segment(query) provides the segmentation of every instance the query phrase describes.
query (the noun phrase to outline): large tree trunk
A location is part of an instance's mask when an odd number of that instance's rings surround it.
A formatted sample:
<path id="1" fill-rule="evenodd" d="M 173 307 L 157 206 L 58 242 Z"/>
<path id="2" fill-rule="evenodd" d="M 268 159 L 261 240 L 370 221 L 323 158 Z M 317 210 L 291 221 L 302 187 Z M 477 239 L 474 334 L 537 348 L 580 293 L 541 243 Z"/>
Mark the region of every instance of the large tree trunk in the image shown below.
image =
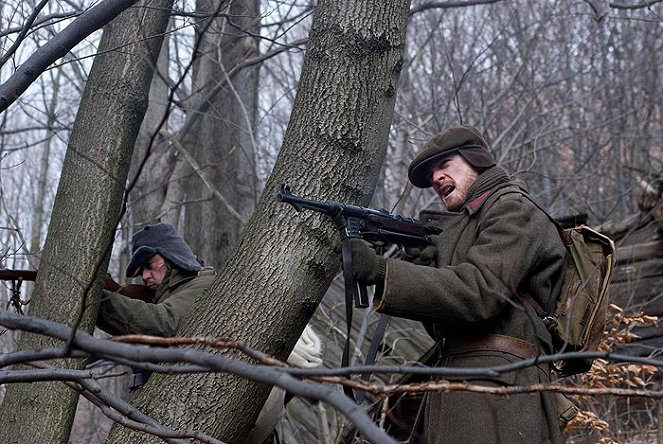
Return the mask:
<path id="1" fill-rule="evenodd" d="M 83 96 L 69 144 L 55 202 L 53 213 L 30 308 L 31 315 L 71 325 L 90 332 L 94 329 L 101 281 L 107 268 L 111 244 L 119 216 L 132 149 L 147 103 L 147 95 L 172 0 L 145 0 L 141 5 L 124 12 L 105 29 Z M 67 443 L 78 396 L 59 382 L 37 384 L 16 384 L 8 388 L 0 416 L 0 443 Z M 36 350 L 53 345 L 53 340 L 25 333 L 18 348 L 25 350 Z M 79 368 L 79 362 L 62 362 L 63 366 Z"/>
<path id="2" fill-rule="evenodd" d="M 184 236 L 198 255 L 207 265 L 221 266 L 236 244 L 245 223 L 255 208 L 258 186 L 256 167 L 254 129 L 257 106 L 258 67 L 244 68 L 233 76 L 233 69 L 245 59 L 257 56 L 259 40 L 251 35 L 258 35 L 260 20 L 260 5 L 258 0 L 235 0 L 220 12 L 230 14 L 230 18 L 222 17 L 200 24 L 199 46 L 194 72 L 193 89 L 201 91 L 195 96 L 197 104 L 206 99 L 206 112 L 190 116 L 196 122 L 181 138 L 183 147 L 195 160 L 195 165 L 188 164 L 187 168 L 191 173 L 185 183 L 185 211 Z M 211 0 L 198 0 L 196 10 L 201 13 L 210 13 L 219 8 L 219 2 Z M 219 199 L 220 194 L 241 218 L 236 217 Z M 207 98 L 211 90 L 218 90 L 211 98 Z"/>
<path id="3" fill-rule="evenodd" d="M 158 74 L 153 77 L 149 95 L 149 104 L 136 141 L 129 176 L 130 181 L 136 179 L 129 196 L 128 218 L 127 225 L 133 229 L 141 229 L 145 224 L 163 220 L 165 215 L 162 211 L 166 194 L 173 171 L 178 162 L 177 158 L 174 154 L 176 150 L 163 136 L 167 130 L 167 126 L 164 121 L 169 111 L 170 104 L 169 100 L 170 87 L 164 79 L 168 79 L 170 58 L 169 53 L 170 46 L 169 41 L 171 37 L 166 37 L 162 46 L 157 66 Z M 131 238 L 132 230 L 128 230 L 128 239 Z M 136 176 L 140 171 L 140 177 Z"/>
<path id="4" fill-rule="evenodd" d="M 409 1 L 362 0 L 353 2 L 320 1 L 316 10 L 307 53 L 290 122 L 279 157 L 255 212 L 247 224 L 239 243 L 212 287 L 198 302 L 179 334 L 190 336 L 217 336 L 228 334 L 281 359 L 288 355 L 339 267 L 339 237 L 328 219 L 306 213 L 298 214 L 290 207 L 276 201 L 279 184 L 287 180 L 297 192 L 321 199 L 333 198 L 366 205 L 370 201 L 384 156 L 400 71 Z M 170 427 L 201 430 L 226 442 L 239 442 L 253 423 L 270 387 L 222 374 L 173 376 L 155 375 L 134 401 L 136 406 Z M 110 440 L 118 443 L 157 442 L 157 438 L 115 427 Z"/>

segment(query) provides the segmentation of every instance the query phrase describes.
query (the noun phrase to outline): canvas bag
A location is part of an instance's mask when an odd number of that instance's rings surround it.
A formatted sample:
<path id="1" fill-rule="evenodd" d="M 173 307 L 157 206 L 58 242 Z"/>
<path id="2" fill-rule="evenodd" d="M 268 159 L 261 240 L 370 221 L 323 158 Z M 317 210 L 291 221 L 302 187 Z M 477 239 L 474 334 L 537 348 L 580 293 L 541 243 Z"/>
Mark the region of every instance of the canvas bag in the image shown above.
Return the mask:
<path id="1" fill-rule="evenodd" d="M 523 190 L 515 186 L 508 186 L 498 190 L 489 196 L 481 210 L 480 223 L 489 209 L 503 194 L 519 193 L 529 200 L 553 222 L 566 248 L 566 257 L 564 266 L 562 291 L 554 307 L 548 308 L 540 306 L 531 295 L 525 294 L 521 295 L 533 308 L 546 325 L 552 336 L 555 352 L 596 351 L 603 333 L 608 303 L 608 290 L 615 264 L 615 247 L 613 241 L 603 234 L 585 225 L 581 225 L 571 228 L 564 228 Z M 560 359 L 555 365 L 555 369 L 561 377 L 587 372 L 592 366 L 593 358 Z"/>

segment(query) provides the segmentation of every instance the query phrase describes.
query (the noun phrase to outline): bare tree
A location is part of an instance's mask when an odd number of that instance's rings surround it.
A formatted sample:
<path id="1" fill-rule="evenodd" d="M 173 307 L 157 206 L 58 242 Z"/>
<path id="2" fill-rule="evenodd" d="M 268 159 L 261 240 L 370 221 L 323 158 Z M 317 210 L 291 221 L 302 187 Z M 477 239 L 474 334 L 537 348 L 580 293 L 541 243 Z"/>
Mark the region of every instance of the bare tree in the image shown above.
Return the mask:
<path id="1" fill-rule="evenodd" d="M 257 56 L 257 34 L 260 23 L 259 1 L 255 0 L 231 1 L 223 10 L 227 17 L 215 19 L 199 36 L 198 53 L 194 67 L 193 87 L 196 92 L 193 98 L 198 107 L 205 102 L 206 113 L 199 115 L 192 109 L 191 121 L 181 139 L 183 147 L 195 160 L 195 166 L 187 162 L 188 170 L 192 172 L 184 183 L 186 200 L 184 226 L 185 235 L 198 255 L 209 265 L 221 266 L 236 243 L 244 225 L 253 211 L 258 197 L 258 175 L 256 165 L 256 138 L 254 134 L 257 105 L 258 79 L 258 67 L 248 67 L 234 74 L 237 65 L 250 58 Z M 214 11 L 216 2 L 207 0 L 197 0 L 197 11 Z M 226 205 L 219 201 L 220 196 L 226 201 Z M 209 96 L 209 91 L 217 91 L 213 96 Z M 215 227 L 208 230 L 200 227 Z"/>
<path id="2" fill-rule="evenodd" d="M 100 46 L 100 56 L 96 58 L 85 91 L 69 145 L 42 259 L 31 303 L 31 312 L 35 315 L 59 321 L 90 332 L 95 326 L 101 281 L 107 269 L 114 232 L 120 216 L 130 156 L 147 102 L 147 94 L 171 5 L 169 0 L 147 0 L 142 7 L 131 10 L 106 28 Z M 41 384 L 35 387 L 28 385 L 12 385 L 7 392 L 0 415 L 0 442 L 67 442 L 78 398 L 64 386 L 57 384 Z M 24 350 L 44 348 L 49 345 L 49 341 L 33 334 L 21 337 L 20 348 Z M 104 52 L 132 40 L 132 50 L 108 54 Z M 66 358 L 61 365 L 79 368 L 83 363 Z M 32 419 L 17 427 L 22 417 Z"/>
<path id="3" fill-rule="evenodd" d="M 183 127 L 169 132 L 163 122 L 164 111 L 150 112 L 157 117 L 153 125 L 145 132 L 147 141 L 155 131 L 162 130 L 151 149 L 152 155 L 147 161 L 151 168 L 144 168 L 138 183 L 140 187 L 133 192 L 132 219 L 134 224 L 140 225 L 160 219 L 182 227 L 185 237 L 206 264 L 220 266 L 236 242 L 257 201 L 259 183 L 256 168 L 256 138 L 254 130 L 257 101 L 258 65 L 240 68 L 245 61 L 257 58 L 257 47 L 260 19 L 258 1 L 220 2 L 198 1 L 195 12 L 201 19 L 196 22 L 195 52 L 192 56 L 192 91 L 180 101 L 181 109 L 187 117 Z M 154 108 L 167 106 L 164 77 L 155 78 L 155 85 L 161 85 L 161 95 Z M 135 158 L 138 164 L 143 161 L 144 150 L 138 149 Z M 215 228 L 201 230 L 201 226 Z"/>
<path id="4" fill-rule="evenodd" d="M 338 268 L 338 256 L 334 249 L 340 242 L 329 221 L 309 216 L 299 217 L 276 201 L 276 192 L 281 182 L 288 181 L 304 194 L 365 203 L 370 200 L 385 153 L 387 136 L 401 67 L 408 2 L 388 2 L 366 0 L 348 3 L 325 1 L 318 4 L 290 124 L 277 162 L 256 210 L 246 227 L 240 242 L 208 293 L 200 299 L 179 334 L 184 335 L 216 335 L 226 332 L 258 349 L 282 359 L 288 355 Z M 190 377 L 156 375 L 135 399 L 136 406 L 170 427 L 193 427 L 224 441 L 237 442 L 248 431 L 269 391 L 268 386 L 225 375 Z M 152 439 L 115 427 L 110 442 L 146 442 Z"/>

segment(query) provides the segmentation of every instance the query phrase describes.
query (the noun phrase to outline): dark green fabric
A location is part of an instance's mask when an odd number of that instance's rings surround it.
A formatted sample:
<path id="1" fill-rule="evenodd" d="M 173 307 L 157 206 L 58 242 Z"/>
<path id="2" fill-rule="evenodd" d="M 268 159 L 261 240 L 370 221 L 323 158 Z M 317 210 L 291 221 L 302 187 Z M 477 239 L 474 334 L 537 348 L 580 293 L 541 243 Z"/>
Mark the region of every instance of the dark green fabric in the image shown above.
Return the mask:
<path id="1" fill-rule="evenodd" d="M 383 289 L 375 295 L 374 306 L 378 312 L 421 321 L 433 339 L 441 343 L 445 337 L 476 336 L 493 333 L 516 337 L 537 344 L 546 352 L 550 351 L 551 337 L 531 306 L 522 306 L 515 297 L 517 291 L 529 292 L 545 307 L 560 294 L 565 251 L 555 227 L 544 213 L 520 193 L 503 195 L 486 213 L 480 227 L 477 215 L 489 194 L 511 181 L 500 167 L 493 167 L 481 174 L 469 191 L 467 201 L 461 212 L 421 212 L 422 222 L 443 228 L 442 234 L 436 237 L 437 251 L 437 267 L 426 267 L 396 259 L 388 259 Z M 442 443 L 521 442 L 526 443 L 561 442 L 561 434 L 557 422 L 557 412 L 550 394 L 518 395 L 502 398 L 489 395 L 456 392 L 428 394 L 425 428 L 429 442 Z M 442 357 L 441 365 L 456 367 L 472 366 L 490 367 L 511 362 L 519 358 L 501 352 L 484 352 Z M 520 384 L 547 382 L 547 376 L 535 366 L 515 373 L 473 382 L 491 385 Z"/>
<path id="2" fill-rule="evenodd" d="M 215 275 L 211 268 L 205 268 L 201 272 L 192 274 L 174 269 L 168 273 L 157 290 L 153 302 L 149 303 L 104 290 L 97 320 L 97 326 L 111 335 L 138 334 L 144 334 L 167 337 L 174 335 L 179 325 L 189 312 L 193 303 L 213 282 Z"/>
<path id="3" fill-rule="evenodd" d="M 352 261 L 352 270 L 354 278 L 358 284 L 366 286 L 374 285 L 382 282 L 385 276 L 386 262 L 384 258 L 376 253 L 377 252 L 364 241 L 359 239 L 351 239 L 350 242 Z"/>

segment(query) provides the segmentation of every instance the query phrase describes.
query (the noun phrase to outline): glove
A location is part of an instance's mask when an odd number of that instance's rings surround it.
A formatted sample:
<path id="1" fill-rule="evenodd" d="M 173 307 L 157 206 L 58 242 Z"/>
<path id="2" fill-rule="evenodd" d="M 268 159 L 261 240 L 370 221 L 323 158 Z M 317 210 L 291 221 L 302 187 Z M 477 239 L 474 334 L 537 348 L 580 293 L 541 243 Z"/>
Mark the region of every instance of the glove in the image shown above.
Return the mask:
<path id="1" fill-rule="evenodd" d="M 437 258 L 438 251 L 436 245 L 432 245 L 424 248 L 416 247 L 405 247 L 405 255 L 403 259 L 414 264 L 418 265 L 422 265 L 426 266 L 435 265 Z"/>
<path id="2" fill-rule="evenodd" d="M 350 241 L 353 275 L 356 281 L 361 285 L 374 285 L 383 281 L 386 273 L 386 260 L 375 252 L 367 243 L 359 239 L 351 239 Z"/>

